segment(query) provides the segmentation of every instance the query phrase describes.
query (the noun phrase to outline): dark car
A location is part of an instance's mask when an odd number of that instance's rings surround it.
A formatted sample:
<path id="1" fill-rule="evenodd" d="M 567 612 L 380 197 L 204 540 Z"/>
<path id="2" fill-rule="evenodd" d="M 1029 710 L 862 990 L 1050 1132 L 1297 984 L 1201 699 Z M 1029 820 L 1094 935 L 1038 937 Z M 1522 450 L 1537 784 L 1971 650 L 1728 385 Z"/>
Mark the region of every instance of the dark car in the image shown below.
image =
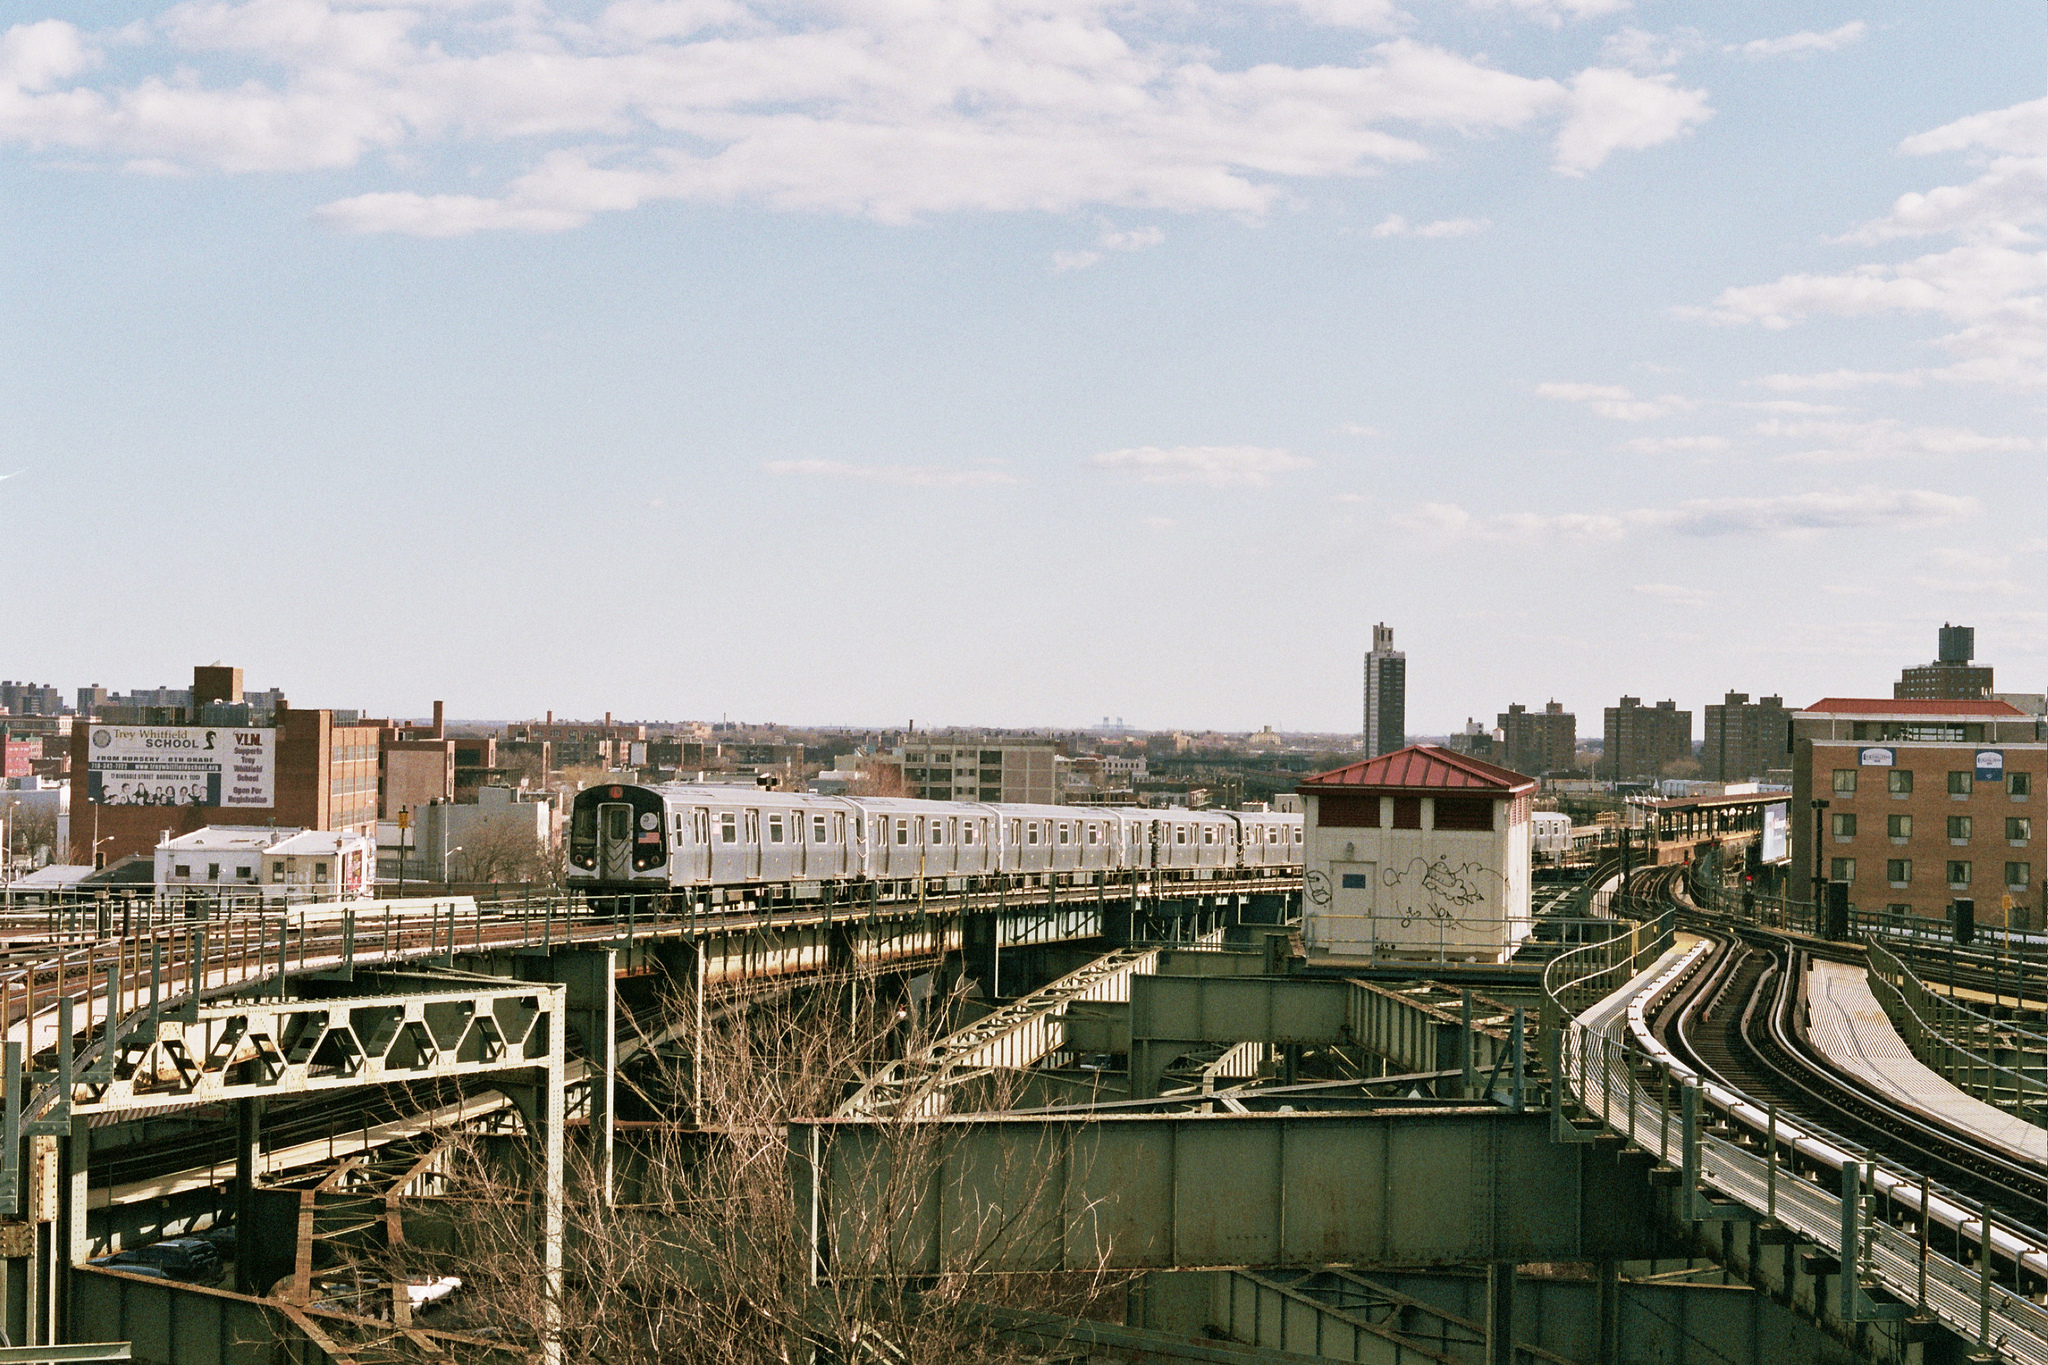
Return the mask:
<path id="1" fill-rule="evenodd" d="M 225 1277 L 221 1257 L 212 1243 L 201 1237 L 178 1237 L 141 1247 L 123 1250 L 110 1256 L 95 1259 L 91 1264 L 141 1274 L 154 1274 L 188 1283 L 211 1285 L 219 1283 Z"/>

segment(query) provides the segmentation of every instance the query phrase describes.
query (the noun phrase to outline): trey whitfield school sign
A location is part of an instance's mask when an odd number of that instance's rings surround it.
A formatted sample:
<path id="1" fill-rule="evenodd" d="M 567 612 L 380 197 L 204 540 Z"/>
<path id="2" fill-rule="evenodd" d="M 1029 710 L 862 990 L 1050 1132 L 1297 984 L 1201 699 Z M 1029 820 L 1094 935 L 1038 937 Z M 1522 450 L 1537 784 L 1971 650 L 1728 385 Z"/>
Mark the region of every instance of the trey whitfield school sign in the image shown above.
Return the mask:
<path id="1" fill-rule="evenodd" d="M 274 805 L 274 762 L 277 731 L 273 728 L 240 728 L 223 726 L 93 727 L 89 735 L 88 798 L 95 805 L 190 805 L 233 808 L 266 808 Z"/>

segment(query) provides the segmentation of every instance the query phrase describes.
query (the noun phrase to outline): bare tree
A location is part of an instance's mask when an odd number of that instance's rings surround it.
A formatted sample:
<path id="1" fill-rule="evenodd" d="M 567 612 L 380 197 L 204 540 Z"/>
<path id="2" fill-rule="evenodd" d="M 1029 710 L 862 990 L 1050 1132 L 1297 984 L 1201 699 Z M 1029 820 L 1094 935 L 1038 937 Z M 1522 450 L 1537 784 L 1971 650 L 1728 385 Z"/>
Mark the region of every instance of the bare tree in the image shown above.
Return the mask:
<path id="1" fill-rule="evenodd" d="M 925 1238 L 908 1234 L 926 1216 L 949 1170 L 946 1125 L 912 1117 L 884 1119 L 867 1131 L 862 1200 L 834 1210 L 830 1260 L 823 1275 L 814 1274 L 813 1247 L 799 1220 L 787 1125 L 791 1120 L 828 1114 L 864 1073 L 924 1039 L 902 1037 L 905 1014 L 868 981 L 841 980 L 803 991 L 761 990 L 715 1002 L 699 1022 L 682 1003 L 667 1036 L 701 1042 L 702 1052 L 666 1055 L 660 1038 L 646 1040 L 641 1065 L 619 1074 L 636 1078 L 638 1099 L 667 1118 L 622 1131 L 611 1195 L 588 1147 L 572 1151 L 562 1293 L 556 1304 L 564 1359 L 633 1365 L 709 1362 L 785 1365 L 814 1361 L 999 1362 L 1044 1356 L 1042 1340 L 1027 1351 L 1000 1337 L 982 1308 L 992 1304 L 1085 1315 L 1120 1299 L 1123 1278 L 1098 1271 L 1051 1274 L 999 1273 L 1003 1252 L 1021 1235 L 1014 1216 L 994 1207 L 968 1227 L 948 1229 L 948 1266 L 936 1271 L 921 1258 Z M 415 1202 L 437 1224 L 458 1230 L 469 1320 L 540 1345 L 531 1325 L 544 1321 L 545 1281 L 512 1147 L 471 1139 L 458 1145 L 443 1194 Z M 1005 1169 L 1006 1194 L 1050 1199 L 1057 1166 L 1045 1153 L 1017 1149 Z M 404 1274 L 436 1273 L 416 1259 Z"/>
<path id="2" fill-rule="evenodd" d="M 451 861 L 458 880 L 473 882 L 530 882 L 543 880 L 549 861 L 549 843 L 536 834 L 531 818 L 508 815 L 485 820 L 469 829 L 459 851 Z"/>
<path id="3" fill-rule="evenodd" d="M 0 820 L 6 824 L 9 854 L 38 858 L 43 850 L 56 850 L 59 817 L 54 805 L 49 803 L 30 804 L 16 798 L 6 801 L 4 808 L 0 808 Z"/>
<path id="4" fill-rule="evenodd" d="M 913 795 L 904 779 L 901 767 L 895 764 L 871 762 L 861 768 L 858 777 L 847 786 L 847 794 L 853 796 L 888 797 L 905 797 Z"/>

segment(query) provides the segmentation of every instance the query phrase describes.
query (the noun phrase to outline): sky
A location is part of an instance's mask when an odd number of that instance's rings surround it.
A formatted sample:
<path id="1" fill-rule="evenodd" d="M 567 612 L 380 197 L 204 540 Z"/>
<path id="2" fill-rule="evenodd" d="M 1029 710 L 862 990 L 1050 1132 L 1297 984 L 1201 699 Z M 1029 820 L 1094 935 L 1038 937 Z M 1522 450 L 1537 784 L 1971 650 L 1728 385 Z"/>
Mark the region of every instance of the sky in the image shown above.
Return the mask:
<path id="1" fill-rule="evenodd" d="M 1408 656 L 1409 730 L 1427 734 L 1556 697 L 1590 734 L 1620 693 L 1697 708 L 1724 693 L 1885 696 L 1900 667 L 1933 659 L 1940 623 L 1970 623 L 2003 691 L 2048 684 L 2044 438 L 2044 9 L 2014 0 L 1971 6 L 1591 0 L 190 0 L 20 0 L 0 44 L 0 511 L 14 535 L 0 580 L 0 654 L 10 675 L 59 685 L 178 686 L 216 659 L 304 705 L 478 717 L 599 715 L 816 724 L 1356 729 L 1370 627 L 1385 621 Z"/>

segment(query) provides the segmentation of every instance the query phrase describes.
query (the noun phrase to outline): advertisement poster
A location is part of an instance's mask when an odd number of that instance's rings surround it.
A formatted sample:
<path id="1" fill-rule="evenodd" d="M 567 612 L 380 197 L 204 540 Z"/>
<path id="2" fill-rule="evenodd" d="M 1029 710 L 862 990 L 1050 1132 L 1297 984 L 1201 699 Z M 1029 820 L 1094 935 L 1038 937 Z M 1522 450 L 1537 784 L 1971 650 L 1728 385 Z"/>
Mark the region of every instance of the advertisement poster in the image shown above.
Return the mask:
<path id="1" fill-rule="evenodd" d="M 1788 858 L 1788 803 L 1774 803 L 1764 807 L 1759 855 L 1762 862 L 1769 863 L 1783 861 Z"/>
<path id="2" fill-rule="evenodd" d="M 89 733 L 88 800 L 97 805 L 188 805 L 231 808 L 267 808 L 274 805 L 275 730 L 205 726 L 94 726 Z"/>
<path id="3" fill-rule="evenodd" d="M 1979 750 L 1975 756 L 1975 782 L 1980 783 L 2002 784 L 2004 779 L 2003 751 L 1993 750 Z"/>
<path id="4" fill-rule="evenodd" d="M 1895 766 L 1895 750 L 1889 747 L 1870 746 L 1858 748 L 1858 766 Z"/>

